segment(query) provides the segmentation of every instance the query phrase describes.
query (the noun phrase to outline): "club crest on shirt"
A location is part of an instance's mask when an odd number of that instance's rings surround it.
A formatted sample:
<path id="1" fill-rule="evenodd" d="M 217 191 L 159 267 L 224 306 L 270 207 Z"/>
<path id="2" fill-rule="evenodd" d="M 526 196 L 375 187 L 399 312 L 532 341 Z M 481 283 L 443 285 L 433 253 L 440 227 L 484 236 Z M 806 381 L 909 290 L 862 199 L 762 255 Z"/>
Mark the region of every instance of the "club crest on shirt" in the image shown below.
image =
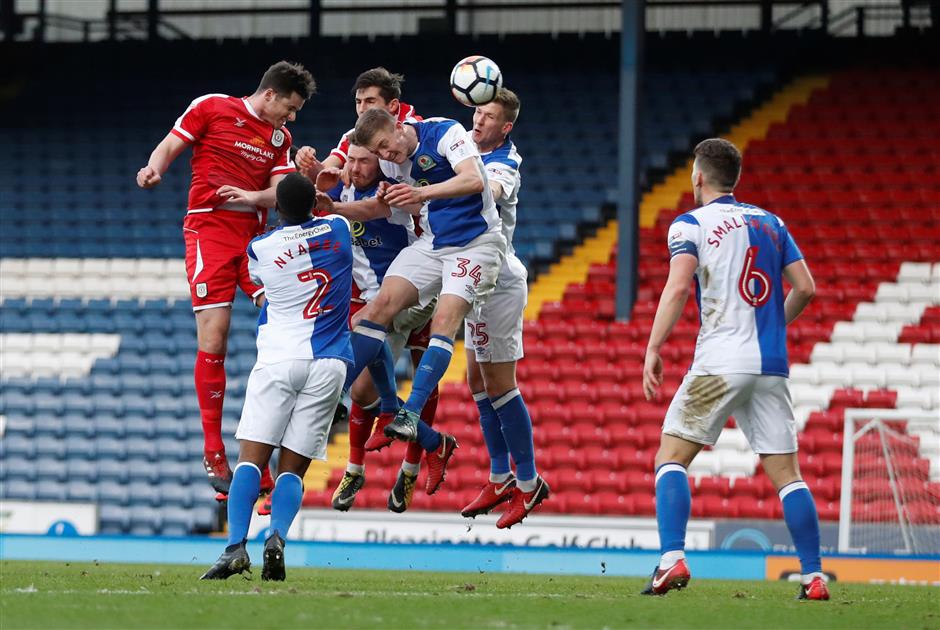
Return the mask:
<path id="1" fill-rule="evenodd" d="M 208 292 L 206 283 L 198 283 L 195 288 L 196 292 L 196 296 L 200 298 L 205 298 Z"/>
<path id="2" fill-rule="evenodd" d="M 436 163 L 431 157 L 425 154 L 422 154 L 417 158 L 416 162 L 421 170 L 426 171 L 434 167 Z"/>
<path id="3" fill-rule="evenodd" d="M 275 129 L 272 135 L 271 140 L 271 144 L 276 148 L 280 148 L 283 144 L 285 140 L 285 135 L 283 131 L 279 129 Z"/>

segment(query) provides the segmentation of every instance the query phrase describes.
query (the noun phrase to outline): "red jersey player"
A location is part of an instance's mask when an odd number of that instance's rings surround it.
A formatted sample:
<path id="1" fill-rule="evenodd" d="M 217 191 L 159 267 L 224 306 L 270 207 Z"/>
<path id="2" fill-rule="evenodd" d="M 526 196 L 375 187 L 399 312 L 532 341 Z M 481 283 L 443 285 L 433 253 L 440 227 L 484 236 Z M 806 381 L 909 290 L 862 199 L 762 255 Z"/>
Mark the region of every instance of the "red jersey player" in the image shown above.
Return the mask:
<path id="1" fill-rule="evenodd" d="M 259 305 L 263 300 L 263 288 L 254 284 L 248 276 L 246 248 L 251 240 L 264 231 L 267 209 L 275 205 L 275 188 L 280 179 L 296 169 L 288 156 L 292 138 L 284 125 L 291 122 L 316 89 L 314 79 L 303 66 L 282 61 L 268 68 L 254 94 L 243 98 L 211 93 L 194 100 L 151 154 L 148 164 L 137 172 L 137 184 L 144 189 L 158 185 L 169 166 L 188 146 L 193 146 L 191 186 L 183 228 L 186 251 L 186 266 L 197 330 L 198 349 L 194 377 L 204 434 L 204 465 L 213 489 L 227 496 L 232 473 L 226 458 L 221 432 L 221 421 L 226 378 L 224 366 L 231 312 L 237 286 Z M 268 471 L 266 482 L 273 487 Z"/>

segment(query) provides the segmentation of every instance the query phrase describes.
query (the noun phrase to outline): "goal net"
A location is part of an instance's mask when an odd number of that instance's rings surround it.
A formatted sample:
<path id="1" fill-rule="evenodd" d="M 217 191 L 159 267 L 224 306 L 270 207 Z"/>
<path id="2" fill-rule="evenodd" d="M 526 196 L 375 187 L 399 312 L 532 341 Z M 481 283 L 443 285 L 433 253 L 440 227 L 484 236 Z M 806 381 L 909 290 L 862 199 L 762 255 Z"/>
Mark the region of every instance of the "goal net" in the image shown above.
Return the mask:
<path id="1" fill-rule="evenodd" d="M 875 554 L 940 554 L 940 460 L 934 447 L 940 440 L 940 412 L 872 409 L 846 409 L 845 416 L 839 534 L 839 551 Z"/>

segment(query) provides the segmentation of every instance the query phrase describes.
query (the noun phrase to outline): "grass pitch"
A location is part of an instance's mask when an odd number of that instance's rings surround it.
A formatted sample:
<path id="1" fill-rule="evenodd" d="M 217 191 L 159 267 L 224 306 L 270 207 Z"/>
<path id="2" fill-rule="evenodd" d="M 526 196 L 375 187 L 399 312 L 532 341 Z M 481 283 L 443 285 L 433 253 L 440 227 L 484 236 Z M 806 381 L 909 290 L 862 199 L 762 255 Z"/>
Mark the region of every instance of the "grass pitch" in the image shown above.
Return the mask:
<path id="1" fill-rule="evenodd" d="M 930 587 L 833 584 L 831 602 L 796 602 L 796 585 L 787 583 L 693 580 L 689 589 L 662 597 L 638 596 L 646 580 L 627 578 L 329 570 L 288 568 L 288 581 L 281 583 L 261 582 L 259 565 L 250 580 L 237 576 L 221 582 L 197 581 L 205 567 L 0 561 L 0 625 L 5 630 L 17 628 L 330 628 L 533 628 L 789 628 L 940 628 L 940 590 Z"/>

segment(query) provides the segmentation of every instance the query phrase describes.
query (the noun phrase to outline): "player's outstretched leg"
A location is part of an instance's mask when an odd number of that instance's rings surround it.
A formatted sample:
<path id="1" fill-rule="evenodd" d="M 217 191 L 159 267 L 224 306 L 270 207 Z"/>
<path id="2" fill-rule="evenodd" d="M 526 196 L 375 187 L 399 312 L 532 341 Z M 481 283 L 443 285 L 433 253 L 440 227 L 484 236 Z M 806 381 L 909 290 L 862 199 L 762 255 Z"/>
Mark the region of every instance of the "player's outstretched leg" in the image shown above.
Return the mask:
<path id="1" fill-rule="evenodd" d="M 396 416 L 394 421 L 385 428 L 385 436 L 405 441 L 415 441 L 417 437 L 417 426 L 420 420 L 420 414 L 432 392 L 437 386 L 449 364 L 454 350 L 454 343 L 452 338 L 442 335 L 436 334 L 431 336 L 428 349 L 424 353 L 419 364 L 416 368 L 411 394 L 403 407 Z"/>
<path id="2" fill-rule="evenodd" d="M 503 436 L 516 468 L 516 487 L 513 491 L 509 506 L 497 522 L 497 528 L 508 528 L 522 521 L 530 512 L 550 495 L 550 488 L 547 482 L 537 473 L 534 456 L 534 449 L 531 418 L 520 391 L 515 388 L 490 401 L 498 418 Z"/>
<path id="3" fill-rule="evenodd" d="M 285 579 L 284 548 L 286 536 L 302 502 L 303 490 L 302 479 L 296 474 L 292 472 L 281 472 L 278 476 L 272 496 L 272 508 L 270 534 L 265 543 L 264 550 L 264 563 L 262 573 L 262 580 L 273 580 L 280 581 Z"/>
<path id="4" fill-rule="evenodd" d="M 420 470 L 420 464 L 421 458 L 426 452 L 419 442 L 408 443 L 407 450 L 395 483 L 389 494 L 387 505 L 389 510 L 398 513 L 402 513 L 408 509 L 412 500 L 418 474 Z M 429 427 L 433 426 L 440 392 L 435 387 L 421 414 L 422 421 Z"/>
<path id="5" fill-rule="evenodd" d="M 228 545 L 225 551 L 213 566 L 200 579 L 225 579 L 236 573 L 250 569 L 250 563 L 245 546 L 249 526 L 254 505 L 259 495 L 261 472 L 258 466 L 250 462 L 240 462 L 236 467 L 232 477 L 228 500 L 228 520 L 229 528 Z"/>
<path id="6" fill-rule="evenodd" d="M 830 598 L 826 578 L 821 566 L 819 522 L 814 500 L 810 490 L 804 481 L 798 480 L 784 486 L 777 492 L 783 507 L 785 521 L 794 543 L 801 565 L 801 583 L 798 599 L 819 600 L 826 600 Z"/>
<path id="7" fill-rule="evenodd" d="M 691 577 L 685 558 L 684 550 L 686 530 L 691 510 L 691 496 L 686 467 L 678 463 L 668 462 L 657 467 L 655 480 L 656 496 L 656 512 L 662 553 L 660 561 L 642 595 L 663 595 L 670 590 L 685 588 Z"/>
<path id="8" fill-rule="evenodd" d="M 487 513 L 499 504 L 511 499 L 517 481 L 510 468 L 509 448 L 504 437 L 499 418 L 486 392 L 477 392 L 472 395 L 480 414 L 480 424 L 490 460 L 489 480 L 476 499 L 462 509 L 461 515 L 470 518 Z"/>
<path id="9" fill-rule="evenodd" d="M 398 396 L 394 370 L 394 359 L 390 348 L 386 342 L 379 353 L 378 357 L 369 367 L 369 373 L 380 397 L 379 415 L 374 431 L 368 438 L 365 444 L 365 451 L 377 451 L 390 445 L 393 440 L 384 434 L 384 428 L 393 421 L 400 405 Z"/>

